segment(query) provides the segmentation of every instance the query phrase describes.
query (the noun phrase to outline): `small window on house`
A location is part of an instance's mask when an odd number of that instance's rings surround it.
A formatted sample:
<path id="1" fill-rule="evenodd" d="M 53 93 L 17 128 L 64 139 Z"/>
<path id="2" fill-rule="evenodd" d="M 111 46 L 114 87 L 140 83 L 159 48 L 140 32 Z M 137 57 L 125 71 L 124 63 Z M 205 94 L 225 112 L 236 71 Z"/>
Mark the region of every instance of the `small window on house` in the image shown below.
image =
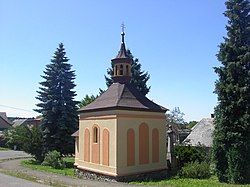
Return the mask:
<path id="1" fill-rule="evenodd" d="M 120 75 L 123 75 L 123 65 L 120 65 Z"/>
<path id="2" fill-rule="evenodd" d="M 127 64 L 126 67 L 126 75 L 129 76 L 129 68 Z"/>
<path id="3" fill-rule="evenodd" d="M 94 130 L 93 135 L 93 141 L 94 143 L 98 143 L 98 128 L 96 127 L 94 127 L 94 128 L 93 132 Z"/>

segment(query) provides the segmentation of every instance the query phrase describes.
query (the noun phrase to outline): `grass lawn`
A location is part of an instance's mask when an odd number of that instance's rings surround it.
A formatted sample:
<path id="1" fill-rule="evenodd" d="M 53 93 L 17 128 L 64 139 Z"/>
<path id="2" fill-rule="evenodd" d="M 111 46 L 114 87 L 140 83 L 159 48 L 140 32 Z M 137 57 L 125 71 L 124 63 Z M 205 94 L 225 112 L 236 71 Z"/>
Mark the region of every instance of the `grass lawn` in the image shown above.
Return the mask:
<path id="1" fill-rule="evenodd" d="M 130 184 L 136 184 L 151 185 L 162 186 L 181 187 L 250 187 L 250 185 L 237 185 L 222 183 L 221 184 L 215 176 L 214 176 L 209 179 L 189 179 L 173 178 L 166 180 L 155 181 L 145 182 L 133 182 Z"/>
<path id="2" fill-rule="evenodd" d="M 209 179 L 190 179 L 174 178 L 163 180 L 158 181 L 140 182 L 132 182 L 129 184 L 139 184 L 148 185 L 161 186 L 182 187 L 250 187 L 250 183 L 249 185 L 235 185 L 231 184 L 221 183 L 218 180 L 215 176 L 213 176 Z M 21 165 L 27 167 L 31 169 L 48 172 L 74 177 L 74 170 L 73 166 L 74 162 L 74 158 L 72 157 L 67 157 L 64 159 L 66 163 L 66 168 L 62 169 L 55 169 L 49 166 L 43 166 L 39 164 L 34 160 L 25 160 L 21 162 Z"/>
<path id="3" fill-rule="evenodd" d="M 0 151 L 5 151 L 10 150 L 8 148 L 0 147 Z"/>
<path id="4" fill-rule="evenodd" d="M 39 164 L 34 160 L 33 159 L 29 160 L 25 160 L 21 162 L 21 165 L 25 167 L 27 167 L 31 169 L 42 171 L 54 173 L 69 176 L 74 177 L 74 166 L 73 168 L 74 161 L 74 157 L 68 157 L 64 158 L 64 160 L 66 163 L 66 168 L 62 169 L 57 169 L 53 168 L 50 166 L 43 166 Z"/>

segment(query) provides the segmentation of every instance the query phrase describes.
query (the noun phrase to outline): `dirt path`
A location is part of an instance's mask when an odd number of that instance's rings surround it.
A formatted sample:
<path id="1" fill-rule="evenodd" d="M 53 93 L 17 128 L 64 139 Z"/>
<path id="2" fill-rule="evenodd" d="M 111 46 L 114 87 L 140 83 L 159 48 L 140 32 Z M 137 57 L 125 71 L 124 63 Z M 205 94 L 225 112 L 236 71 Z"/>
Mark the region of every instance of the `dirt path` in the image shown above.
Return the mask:
<path id="1" fill-rule="evenodd" d="M 0 169 L 7 171 L 16 173 L 20 173 L 27 176 L 32 178 L 37 182 L 45 184 L 49 184 L 53 186 L 72 186 L 93 187 L 126 187 L 141 186 L 139 185 L 130 185 L 125 183 L 111 182 L 103 182 L 88 180 L 74 178 L 57 174 L 50 173 L 34 170 L 24 167 L 20 165 L 20 162 L 26 159 L 16 159 L 14 160 L 10 160 L 0 163 Z"/>

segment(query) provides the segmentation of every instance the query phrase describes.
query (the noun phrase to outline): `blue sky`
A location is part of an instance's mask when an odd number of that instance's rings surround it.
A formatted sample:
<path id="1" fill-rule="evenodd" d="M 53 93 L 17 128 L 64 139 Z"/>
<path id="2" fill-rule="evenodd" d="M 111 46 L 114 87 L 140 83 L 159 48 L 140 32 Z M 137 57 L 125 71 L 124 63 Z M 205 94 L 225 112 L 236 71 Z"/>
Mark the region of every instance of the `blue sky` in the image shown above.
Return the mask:
<path id="1" fill-rule="evenodd" d="M 87 94 L 97 94 L 100 88 L 106 88 L 104 77 L 106 70 L 110 65 L 110 60 L 117 54 L 120 44 L 120 26 L 123 21 L 126 25 L 125 36 L 126 45 L 132 52 L 134 56 L 139 58 L 143 70 L 148 71 L 151 77 L 148 83 L 151 87 L 148 97 L 154 101 L 170 109 L 178 106 L 185 114 L 185 120 L 199 120 L 204 117 L 209 117 L 217 101 L 216 95 L 213 93 L 214 83 L 217 78 L 212 67 L 220 65 L 215 56 L 218 50 L 218 46 L 226 34 L 225 25 L 227 21 L 223 14 L 225 8 L 223 0 L 204 0 L 200 1 L 194 0 L 185 1 L 181 0 L 136 0 L 129 0 L 125 1 L 115 0 L 102 1 L 92 0 L 74 0 L 70 1 L 62 0 L 45 0 L 41 1 L 31 0 L 10 0 L 6 1 L 0 0 L 0 112 L 7 112 L 8 116 L 32 117 L 38 115 L 33 110 L 38 101 L 35 99 L 45 65 L 49 63 L 56 48 L 60 42 L 64 43 L 68 57 L 76 73 L 76 84 L 77 100 L 82 99 Z"/>

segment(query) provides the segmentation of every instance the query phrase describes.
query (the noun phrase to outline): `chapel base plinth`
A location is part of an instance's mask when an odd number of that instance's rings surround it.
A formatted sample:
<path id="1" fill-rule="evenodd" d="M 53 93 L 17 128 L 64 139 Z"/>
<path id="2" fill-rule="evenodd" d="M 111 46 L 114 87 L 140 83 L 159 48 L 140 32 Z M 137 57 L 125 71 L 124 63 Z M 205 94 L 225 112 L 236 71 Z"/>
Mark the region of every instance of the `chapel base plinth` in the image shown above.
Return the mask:
<path id="1" fill-rule="evenodd" d="M 123 176 L 112 176 L 106 175 L 99 173 L 87 170 L 80 169 L 76 168 L 75 170 L 75 174 L 78 178 L 83 179 L 87 179 L 101 181 L 120 182 L 124 182 L 141 181 L 145 181 L 160 180 L 168 178 L 170 175 L 169 171 L 166 169 L 148 172 L 136 174 L 129 175 Z"/>

